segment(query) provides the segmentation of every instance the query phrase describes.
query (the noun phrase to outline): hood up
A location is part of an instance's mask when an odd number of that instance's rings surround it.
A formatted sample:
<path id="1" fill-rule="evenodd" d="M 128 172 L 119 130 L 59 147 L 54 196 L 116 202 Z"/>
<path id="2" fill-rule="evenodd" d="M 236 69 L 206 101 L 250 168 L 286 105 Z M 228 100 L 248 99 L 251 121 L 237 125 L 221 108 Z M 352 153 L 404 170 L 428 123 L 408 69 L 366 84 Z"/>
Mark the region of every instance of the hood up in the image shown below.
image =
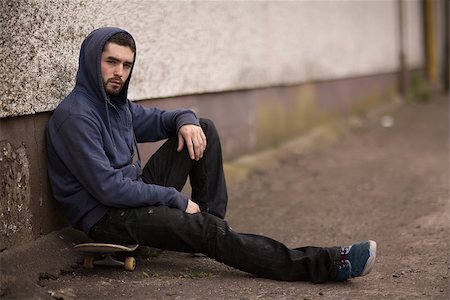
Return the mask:
<path id="1" fill-rule="evenodd" d="M 114 102 L 126 102 L 129 83 L 130 82 L 132 70 L 120 93 L 112 99 L 109 98 L 105 91 L 101 71 L 101 57 L 104 46 L 107 40 L 116 33 L 122 32 L 127 34 L 132 38 L 131 34 L 122 29 L 113 27 L 103 27 L 95 30 L 88 35 L 83 42 L 81 47 L 79 59 L 79 66 L 76 77 L 76 86 L 81 87 L 89 96 L 106 101 L 111 100 Z"/>

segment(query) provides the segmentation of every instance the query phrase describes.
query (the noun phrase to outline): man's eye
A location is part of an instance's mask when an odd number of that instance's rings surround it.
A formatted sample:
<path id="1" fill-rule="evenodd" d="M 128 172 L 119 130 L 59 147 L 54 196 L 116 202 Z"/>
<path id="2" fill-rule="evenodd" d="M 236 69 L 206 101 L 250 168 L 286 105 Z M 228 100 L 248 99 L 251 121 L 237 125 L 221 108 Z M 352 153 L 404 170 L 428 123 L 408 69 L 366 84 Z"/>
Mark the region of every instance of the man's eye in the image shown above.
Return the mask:
<path id="1" fill-rule="evenodd" d="M 131 65 L 125 64 L 124 67 L 126 69 L 130 69 L 131 67 Z"/>
<path id="2" fill-rule="evenodd" d="M 107 63 L 111 65 L 115 65 L 116 62 L 112 60 L 108 60 Z"/>

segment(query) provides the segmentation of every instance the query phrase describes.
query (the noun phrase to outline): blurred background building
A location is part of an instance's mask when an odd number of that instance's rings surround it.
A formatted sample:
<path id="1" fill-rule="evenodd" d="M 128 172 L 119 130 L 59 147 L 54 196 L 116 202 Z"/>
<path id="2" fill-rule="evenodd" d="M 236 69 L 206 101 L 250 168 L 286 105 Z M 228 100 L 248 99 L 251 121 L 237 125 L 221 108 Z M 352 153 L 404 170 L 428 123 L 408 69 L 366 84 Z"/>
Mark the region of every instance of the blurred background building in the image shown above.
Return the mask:
<path id="1" fill-rule="evenodd" d="M 137 58 L 129 94 L 130 99 L 144 105 L 170 109 L 181 107 L 193 108 L 200 116 L 213 119 L 221 133 L 225 159 L 229 160 L 238 156 L 272 147 L 331 120 L 387 103 L 400 94 L 404 100 L 427 96 L 428 89 L 448 89 L 449 0 L 269 1 L 180 1 L 96 0 L 1 0 L 0 76 L 0 96 L 0 251 L 23 243 L 67 225 L 64 216 L 51 196 L 47 178 L 46 160 L 45 127 L 51 112 L 74 85 L 80 45 L 86 35 L 97 27 L 112 26 L 124 28 L 137 40 Z M 146 160 L 156 145 L 140 145 Z"/>

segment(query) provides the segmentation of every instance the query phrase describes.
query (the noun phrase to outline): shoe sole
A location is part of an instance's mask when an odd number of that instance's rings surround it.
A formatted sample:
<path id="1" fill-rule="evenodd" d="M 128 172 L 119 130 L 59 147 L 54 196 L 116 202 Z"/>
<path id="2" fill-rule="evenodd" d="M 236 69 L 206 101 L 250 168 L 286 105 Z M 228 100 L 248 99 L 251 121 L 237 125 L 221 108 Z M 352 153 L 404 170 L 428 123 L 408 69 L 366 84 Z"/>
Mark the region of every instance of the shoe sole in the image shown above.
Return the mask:
<path id="1" fill-rule="evenodd" d="M 376 255 L 377 245 L 375 241 L 369 240 L 369 253 L 370 255 L 367 261 L 363 271 L 361 275 L 362 276 L 366 275 L 371 272 L 372 269 L 375 263 L 376 257 Z"/>

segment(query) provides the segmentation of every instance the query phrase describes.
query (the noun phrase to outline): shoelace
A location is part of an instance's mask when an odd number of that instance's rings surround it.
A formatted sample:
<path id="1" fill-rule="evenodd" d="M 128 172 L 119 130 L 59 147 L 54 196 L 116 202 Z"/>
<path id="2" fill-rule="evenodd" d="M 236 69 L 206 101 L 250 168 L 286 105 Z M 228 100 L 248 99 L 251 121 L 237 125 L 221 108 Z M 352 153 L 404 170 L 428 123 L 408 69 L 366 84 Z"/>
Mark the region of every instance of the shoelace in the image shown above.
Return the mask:
<path id="1" fill-rule="evenodd" d="M 348 253 L 349 255 L 350 249 L 352 247 L 342 247 L 340 253 L 339 267 L 337 268 L 341 269 L 347 267 L 349 267 L 350 268 L 350 272 L 351 274 L 351 264 L 348 258 Z"/>

